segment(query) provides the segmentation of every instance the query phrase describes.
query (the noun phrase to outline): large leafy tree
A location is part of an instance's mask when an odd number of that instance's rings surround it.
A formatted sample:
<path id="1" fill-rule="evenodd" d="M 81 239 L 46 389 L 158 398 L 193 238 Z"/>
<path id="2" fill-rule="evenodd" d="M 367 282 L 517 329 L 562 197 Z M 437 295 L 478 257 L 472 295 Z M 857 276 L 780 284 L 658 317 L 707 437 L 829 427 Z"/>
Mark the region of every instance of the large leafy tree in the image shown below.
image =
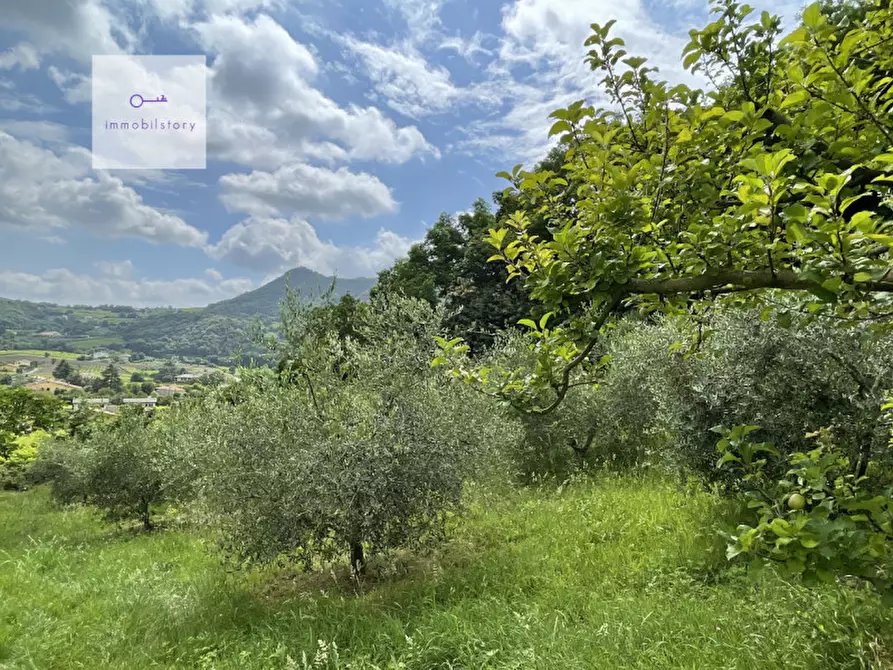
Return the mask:
<path id="1" fill-rule="evenodd" d="M 528 201 L 509 191 L 501 191 L 493 194 L 496 211 L 482 198 L 475 201 L 470 210 L 454 217 L 444 212 L 427 233 L 425 239 L 411 248 L 407 256 L 390 268 L 379 273 L 379 281 L 372 293 L 397 292 L 444 307 L 445 317 L 443 327 L 447 332 L 463 337 L 475 352 L 480 352 L 491 345 L 498 332 L 517 325 L 518 321 L 536 308 L 527 295 L 523 282 L 511 281 L 506 266 L 487 262 L 493 251 L 487 239 L 489 232 L 501 219 L 521 210 L 526 211 L 530 221 L 530 232 L 546 240 L 551 237 L 547 222 L 536 207 L 530 207 Z M 548 170 L 570 179 L 564 168 L 566 147 L 555 147 L 536 167 L 540 170 Z M 546 186 L 557 197 L 568 197 L 568 190 Z"/>
<path id="2" fill-rule="evenodd" d="M 517 167 L 507 176 L 512 197 L 527 203 L 491 230 L 488 239 L 511 277 L 519 277 L 547 314 L 530 328 L 538 358 L 533 370 L 471 369 L 456 354 L 466 347 L 455 340 L 445 344 L 440 363 L 452 359 L 455 373 L 530 412 L 555 410 L 574 384 L 583 382 L 604 361 L 596 357 L 601 330 L 620 309 L 633 307 L 646 311 L 698 311 L 713 300 L 753 303 L 780 291 L 796 295 L 795 309 L 845 320 L 888 318 L 888 293 L 893 292 L 891 182 L 893 178 L 893 18 L 887 1 L 868 2 L 865 13 L 844 14 L 847 24 L 833 23 L 818 3 L 803 10 L 802 25 L 779 42 L 779 21 L 765 12 L 749 25 L 750 8 L 729 0 L 712 3 L 717 18 L 701 31 L 692 31 L 683 64 L 714 82 L 710 93 L 660 81 L 643 58 L 627 56 L 623 41 L 610 35 L 611 24 L 593 24 L 587 63 L 600 74 L 612 107 L 598 110 L 580 101 L 554 113 L 553 133 L 568 146 L 564 177 L 551 170 L 525 171 Z M 551 236 L 537 235 L 531 209 L 545 219 Z"/>
<path id="3" fill-rule="evenodd" d="M 22 388 L 0 390 L 0 457 L 7 457 L 16 436 L 25 435 L 37 430 L 51 432 L 63 426 L 66 415 L 65 404 L 60 400 L 50 395 L 35 393 Z"/>

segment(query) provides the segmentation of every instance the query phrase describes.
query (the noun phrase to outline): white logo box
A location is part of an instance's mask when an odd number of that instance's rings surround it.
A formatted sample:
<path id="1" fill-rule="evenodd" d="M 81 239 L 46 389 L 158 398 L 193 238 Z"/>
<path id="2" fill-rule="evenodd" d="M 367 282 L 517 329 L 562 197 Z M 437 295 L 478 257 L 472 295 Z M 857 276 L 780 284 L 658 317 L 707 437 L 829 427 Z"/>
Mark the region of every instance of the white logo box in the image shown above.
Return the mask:
<path id="1" fill-rule="evenodd" d="M 206 165 L 207 115 L 206 110 L 206 57 L 202 55 L 94 55 L 92 61 L 92 164 L 94 169 L 204 169 Z"/>

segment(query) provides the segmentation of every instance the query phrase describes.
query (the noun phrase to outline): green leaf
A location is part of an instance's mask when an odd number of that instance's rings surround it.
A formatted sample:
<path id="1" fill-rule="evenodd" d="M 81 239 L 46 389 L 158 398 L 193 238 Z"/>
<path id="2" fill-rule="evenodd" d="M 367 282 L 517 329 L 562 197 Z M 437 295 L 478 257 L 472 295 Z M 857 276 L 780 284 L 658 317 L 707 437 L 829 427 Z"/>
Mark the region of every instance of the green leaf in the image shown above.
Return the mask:
<path id="1" fill-rule="evenodd" d="M 821 4 L 817 2 L 810 5 L 803 11 L 802 16 L 803 23 L 806 27 L 815 29 L 821 26 L 823 22 L 823 19 L 821 11 Z"/>

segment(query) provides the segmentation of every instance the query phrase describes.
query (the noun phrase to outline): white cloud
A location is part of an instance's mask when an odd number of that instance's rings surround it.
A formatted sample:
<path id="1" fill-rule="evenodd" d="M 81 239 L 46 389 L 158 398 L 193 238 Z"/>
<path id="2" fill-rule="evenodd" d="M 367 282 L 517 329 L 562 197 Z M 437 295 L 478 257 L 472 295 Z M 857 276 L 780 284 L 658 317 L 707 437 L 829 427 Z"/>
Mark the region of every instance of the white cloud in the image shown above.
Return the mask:
<path id="1" fill-rule="evenodd" d="M 401 164 L 416 155 L 440 155 L 415 126 L 399 127 L 376 108 L 351 105 L 344 109 L 312 85 L 319 69 L 315 56 L 269 16 L 261 14 L 251 21 L 233 15 L 215 16 L 192 26 L 203 48 L 217 55 L 210 70 L 209 135 L 212 139 L 209 149 L 213 155 L 257 167 L 272 167 L 286 159 L 290 162 L 304 158 L 332 160 L 371 160 Z"/>
<path id="2" fill-rule="evenodd" d="M 204 273 L 206 276 L 215 281 L 220 281 L 223 279 L 223 275 L 217 270 L 212 268 L 209 268 L 204 271 Z"/>
<path id="3" fill-rule="evenodd" d="M 498 118 L 479 118 L 467 126 L 468 137 L 457 144 L 460 149 L 472 154 L 490 153 L 504 160 L 521 160 L 529 163 L 543 158 L 552 143 L 548 138 L 548 130 L 554 120 L 548 119 L 551 112 L 584 98 L 591 104 L 608 106 L 600 81 L 603 75 L 592 72 L 584 61 L 587 49 L 582 45 L 591 32 L 590 24 L 617 19 L 611 35 L 623 37 L 629 54 L 647 56 L 650 65 L 660 68 L 660 76 L 672 81 L 700 85 L 701 81 L 687 73 L 681 68 L 680 55 L 687 38 L 668 31 L 651 18 L 643 0 L 632 0 L 620 4 L 606 0 L 567 0 L 559 7 L 550 0 L 518 0 L 504 6 L 501 27 L 503 32 L 497 58 L 488 65 L 489 79 L 504 92 L 508 110 Z"/>
<path id="4" fill-rule="evenodd" d="M 329 241 L 321 241 L 312 225 L 298 218 L 287 219 L 277 218 L 251 217 L 227 230 L 219 242 L 208 249 L 212 257 L 257 271 L 273 273 L 299 266 L 310 268 L 324 274 L 345 277 L 369 276 L 392 264 L 394 260 L 406 254 L 414 241 L 387 230 L 379 230 L 374 246 L 338 246 Z"/>
<path id="5" fill-rule="evenodd" d="M 22 120 L 0 120 L 0 129 L 16 137 L 31 140 L 36 140 L 42 142 L 65 142 L 68 137 L 68 128 L 62 124 L 46 121 Z"/>
<path id="6" fill-rule="evenodd" d="M 273 10 L 284 6 L 283 0 L 148 0 L 154 11 L 162 20 L 180 20 L 185 19 L 197 13 L 212 14 L 241 13 L 261 9 Z"/>
<path id="7" fill-rule="evenodd" d="M 399 209 L 389 188 L 376 177 L 367 173 L 354 173 L 343 167 L 335 171 L 303 164 L 292 164 L 272 172 L 254 171 L 249 174 L 230 174 L 220 177 L 221 199 L 229 210 L 263 216 L 280 215 L 329 219 L 340 219 L 357 216 L 367 218 Z"/>
<path id="8" fill-rule="evenodd" d="M 499 102 L 500 96 L 486 84 L 460 88 L 453 84 L 450 73 L 444 66 L 432 66 L 410 41 L 391 47 L 373 43 L 361 41 L 351 37 L 343 37 L 340 41 L 351 52 L 359 58 L 377 94 L 387 102 L 388 106 L 404 115 L 415 118 L 454 110 L 457 103 L 469 103 L 473 102 L 495 104 Z"/>
<path id="9" fill-rule="evenodd" d="M 130 50 L 136 43 L 136 35 L 120 18 L 116 19 L 101 0 L 4 0 L 2 13 L 4 28 L 24 33 L 36 52 L 41 54 L 52 53 L 61 53 L 88 65 L 92 54 L 114 54 Z"/>
<path id="10" fill-rule="evenodd" d="M 139 194 L 119 179 L 103 171 L 91 173 L 89 152 L 82 147 L 68 146 L 52 150 L 39 147 L 0 130 L 0 224 L 38 231 L 72 226 L 111 238 L 141 238 L 152 242 L 202 247 L 207 239 L 207 234 L 188 224 L 179 217 L 146 205 Z"/>
<path id="11" fill-rule="evenodd" d="M 438 50 L 452 50 L 466 60 L 473 63 L 478 53 L 489 57 L 493 52 L 483 46 L 483 41 L 484 37 L 479 30 L 469 40 L 457 35 L 444 37 L 440 41 Z"/>
<path id="12" fill-rule="evenodd" d="M 40 57 L 38 52 L 32 45 L 25 43 L 21 43 L 12 47 L 4 52 L 0 53 L 0 70 L 18 68 L 24 70 L 40 68 Z"/>
<path id="13" fill-rule="evenodd" d="M 386 6 L 400 14 L 405 22 L 411 39 L 414 43 L 422 44 L 435 37 L 438 33 L 442 25 L 440 14 L 441 7 L 445 4 L 446 0 L 383 0 Z"/>
<path id="14" fill-rule="evenodd" d="M 68 71 L 64 71 L 54 66 L 50 66 L 47 70 L 48 75 L 53 81 L 63 92 L 65 100 L 70 104 L 85 103 L 90 102 L 92 97 L 92 85 L 91 78 L 83 74 Z"/>
<path id="15" fill-rule="evenodd" d="M 99 261 L 93 264 L 104 275 L 117 278 L 128 278 L 132 275 L 134 268 L 133 263 L 129 260 L 119 261 L 121 262 L 107 261 Z"/>
<path id="16" fill-rule="evenodd" d="M 200 306 L 239 295 L 253 288 L 253 283 L 250 279 L 238 278 L 212 283 L 200 278 L 184 278 L 169 280 L 130 279 L 118 277 L 98 277 L 75 273 L 67 269 L 53 269 L 37 274 L 7 271 L 0 271 L 0 294 L 13 298 L 37 301 L 50 301 L 65 304 L 124 304 L 136 306 L 150 306 L 169 305 L 181 307 Z"/>

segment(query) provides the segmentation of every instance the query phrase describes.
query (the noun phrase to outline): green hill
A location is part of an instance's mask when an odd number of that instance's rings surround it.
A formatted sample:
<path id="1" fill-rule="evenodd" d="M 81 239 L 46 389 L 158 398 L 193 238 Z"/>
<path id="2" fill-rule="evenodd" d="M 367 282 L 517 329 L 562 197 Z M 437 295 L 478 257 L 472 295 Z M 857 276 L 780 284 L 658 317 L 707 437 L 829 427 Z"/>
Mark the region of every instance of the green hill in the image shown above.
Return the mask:
<path id="1" fill-rule="evenodd" d="M 278 320 L 279 315 L 279 303 L 284 298 L 287 287 L 298 290 L 300 294 L 310 300 L 316 299 L 330 287 L 334 279 L 305 268 L 296 268 L 287 272 L 280 277 L 254 290 L 224 301 L 209 305 L 206 310 L 211 313 L 228 316 L 253 318 L 257 316 L 266 321 Z M 355 279 L 337 279 L 333 293 L 335 301 L 345 294 L 350 294 L 359 299 L 366 299 L 372 286 L 377 282 L 375 278 L 357 278 Z"/>
<path id="2" fill-rule="evenodd" d="M 253 291 L 201 308 L 178 309 L 168 308 L 137 308 L 126 306 L 65 306 L 0 298 L 0 349 L 10 350 L 23 349 L 55 350 L 86 353 L 99 348 L 136 352 L 158 357 L 183 356 L 225 360 L 238 349 L 257 353 L 249 344 L 248 332 L 250 324 L 257 318 L 268 324 L 278 321 L 280 303 L 290 286 L 308 300 L 317 300 L 331 285 L 334 279 L 305 268 L 296 268 Z M 335 301 L 347 293 L 364 300 L 377 280 L 370 278 L 353 279 L 337 279 L 333 295 Z"/>

